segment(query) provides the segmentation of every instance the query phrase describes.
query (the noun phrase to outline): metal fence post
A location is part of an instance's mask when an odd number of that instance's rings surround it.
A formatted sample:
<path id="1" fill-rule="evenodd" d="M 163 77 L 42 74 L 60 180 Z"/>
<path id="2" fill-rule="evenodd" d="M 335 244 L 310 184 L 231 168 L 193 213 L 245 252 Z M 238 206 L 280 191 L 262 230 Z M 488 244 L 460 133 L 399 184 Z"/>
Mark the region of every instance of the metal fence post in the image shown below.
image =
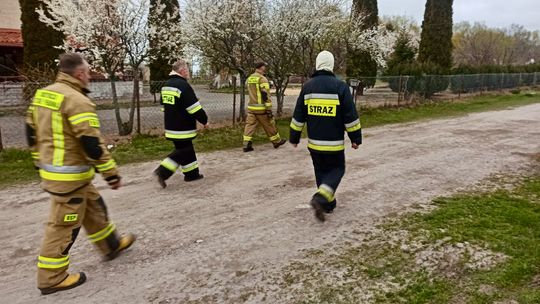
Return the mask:
<path id="1" fill-rule="evenodd" d="M 233 88 L 233 115 L 232 119 L 233 123 L 233 128 L 236 124 L 236 97 L 237 91 L 236 80 L 236 76 L 232 76 Z"/>
<path id="2" fill-rule="evenodd" d="M 402 75 L 399 76 L 398 93 L 398 108 L 400 105 L 400 103 L 402 99 L 402 86 L 403 82 L 402 84 L 403 79 Z"/>

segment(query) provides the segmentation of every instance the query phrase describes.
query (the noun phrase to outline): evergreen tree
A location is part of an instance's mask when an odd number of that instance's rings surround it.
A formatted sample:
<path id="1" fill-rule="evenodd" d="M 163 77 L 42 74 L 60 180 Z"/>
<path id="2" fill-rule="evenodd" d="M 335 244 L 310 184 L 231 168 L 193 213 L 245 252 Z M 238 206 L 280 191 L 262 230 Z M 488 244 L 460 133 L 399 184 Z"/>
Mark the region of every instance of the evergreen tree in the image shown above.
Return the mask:
<path id="1" fill-rule="evenodd" d="M 411 46 L 411 38 L 405 31 L 401 31 L 394 47 L 394 51 L 390 57 L 388 61 L 388 66 L 386 74 L 392 76 L 399 75 L 399 70 L 400 66 L 414 63 L 417 49 Z"/>
<path id="2" fill-rule="evenodd" d="M 448 73 L 452 67 L 452 60 L 453 8 L 452 10 L 453 0 L 427 0 L 424 18 L 422 25 L 422 30 L 418 61 L 424 64 L 437 66 Z"/>
<path id="3" fill-rule="evenodd" d="M 349 50 L 347 57 L 347 68 L 346 72 L 348 77 L 362 78 L 363 77 L 376 77 L 377 73 L 377 64 L 371 57 L 369 53 L 362 51 L 355 51 Z M 363 18 L 362 22 L 359 26 L 364 30 L 372 28 L 378 25 L 378 13 L 377 0 L 354 0 L 352 7 L 351 18 L 354 20 L 359 18 Z M 368 87 L 373 86 L 375 82 L 375 79 L 363 79 L 363 84 Z"/>
<path id="4" fill-rule="evenodd" d="M 170 72 L 172 63 L 165 49 L 159 47 L 160 40 L 150 40 L 150 45 L 154 59 L 149 63 L 151 81 L 162 81 L 167 79 Z M 149 15 L 149 22 L 155 24 L 156 24 L 156 20 L 165 19 L 164 16 L 167 15 L 178 14 L 173 18 L 176 22 L 180 22 L 179 7 L 178 0 L 151 0 L 151 11 Z M 159 14 L 155 11 L 157 2 L 165 5 L 165 9 Z M 158 90 L 159 92 L 160 88 L 152 88 L 152 91 Z"/>
<path id="5" fill-rule="evenodd" d="M 39 0 L 19 0 L 21 11 L 22 33 L 24 49 L 23 54 L 24 69 L 28 71 L 31 70 L 33 74 L 38 70 L 42 70 L 47 73 L 52 69 L 56 70 L 56 65 L 55 61 L 63 51 L 54 47 L 63 45 L 64 35 L 39 21 L 39 16 L 36 9 L 45 5 Z"/>

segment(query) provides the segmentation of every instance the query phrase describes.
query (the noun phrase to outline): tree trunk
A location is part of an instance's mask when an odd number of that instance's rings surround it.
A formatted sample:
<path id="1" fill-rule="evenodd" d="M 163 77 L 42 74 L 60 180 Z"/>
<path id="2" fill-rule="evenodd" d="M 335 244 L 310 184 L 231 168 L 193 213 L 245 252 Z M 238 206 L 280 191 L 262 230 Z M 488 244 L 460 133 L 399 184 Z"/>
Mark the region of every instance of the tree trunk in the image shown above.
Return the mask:
<path id="1" fill-rule="evenodd" d="M 277 110 L 276 115 L 278 116 L 276 117 L 280 117 L 283 115 L 284 99 L 284 95 L 289 82 L 289 78 L 288 77 L 284 80 L 278 81 L 277 80 L 275 84 L 276 88 Z"/>
<path id="2" fill-rule="evenodd" d="M 3 151 L 4 147 L 3 149 L 3 143 L 2 139 L 1 128 L 0 129 L 0 152 Z"/>
<path id="3" fill-rule="evenodd" d="M 130 107 L 129 118 L 128 122 L 125 123 L 124 128 L 124 134 L 122 135 L 127 135 L 131 134 L 133 130 L 134 118 L 135 113 L 136 105 L 138 105 L 139 85 L 139 74 L 137 69 L 134 69 L 133 87 L 133 91 L 131 103 Z M 137 111 L 139 112 L 139 110 L 137 107 Z M 139 114 L 138 117 L 139 119 Z"/>
<path id="4" fill-rule="evenodd" d="M 123 135 L 123 126 L 119 103 L 118 104 L 118 99 L 116 87 L 116 80 L 114 75 L 109 74 L 110 78 L 111 88 L 113 100 L 113 105 L 114 107 L 116 120 L 118 129 L 119 135 Z"/>
<path id="5" fill-rule="evenodd" d="M 246 75 L 242 74 L 240 74 L 240 81 L 241 79 L 240 88 L 240 104 L 239 117 L 243 123 L 246 119 L 246 109 L 245 111 L 246 103 L 246 88 L 245 84 L 247 80 L 247 79 Z"/>

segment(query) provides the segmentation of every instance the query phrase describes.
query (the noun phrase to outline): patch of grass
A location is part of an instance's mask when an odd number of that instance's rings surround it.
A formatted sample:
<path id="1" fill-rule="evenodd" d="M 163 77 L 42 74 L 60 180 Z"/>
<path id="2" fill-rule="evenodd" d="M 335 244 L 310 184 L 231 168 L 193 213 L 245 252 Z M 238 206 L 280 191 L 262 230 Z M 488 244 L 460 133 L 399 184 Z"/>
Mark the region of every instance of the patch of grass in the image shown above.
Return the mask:
<path id="1" fill-rule="evenodd" d="M 529 92 L 518 95 L 488 96 L 481 96 L 458 102 L 441 102 L 421 104 L 413 107 L 365 109 L 360 109 L 362 124 L 364 128 L 388 124 L 411 122 L 419 120 L 457 116 L 475 112 L 503 109 L 510 107 L 515 107 L 540 102 L 540 95 Z M 160 137 L 142 136 L 136 136 L 129 143 L 119 145 L 113 152 L 114 157 L 122 164 L 159 159 L 165 157 L 172 149 L 172 144 Z M 236 126 L 207 130 L 194 141 L 197 152 L 207 152 L 225 149 L 238 148 L 242 147 L 242 140 L 243 126 Z M 22 164 L 16 160 L 10 164 L 3 164 L 5 169 L 0 172 L 0 187 L 23 181 L 36 180 L 36 175 L 23 169 L 29 164 Z M 276 121 L 282 137 L 288 137 L 290 118 L 284 118 Z M 269 143 L 260 127 L 254 138 L 254 144 Z M 12 179 L 13 175 L 21 175 L 20 179 Z M 108 107 L 101 104 L 102 109 Z M 153 102 L 147 105 L 153 106 Z M 0 152 L 1 156 L 6 152 Z"/>
<path id="2" fill-rule="evenodd" d="M 35 169 L 34 168 L 30 152 L 26 150 L 12 149 L 6 149 L 0 153 L 0 185 L 4 185 L 35 181 L 38 177 Z"/>
<path id="3" fill-rule="evenodd" d="M 505 109 L 511 107 L 517 107 L 540 102 L 540 95 L 527 93 L 517 95 L 490 95 L 474 97 L 457 102 L 430 102 L 415 106 L 407 107 L 370 108 L 364 109 L 360 109 L 362 124 L 364 127 L 368 127 L 387 124 L 402 123 L 426 119 L 433 119 L 447 117 L 453 117 L 465 115 L 471 113 L 498 110 Z"/>
<path id="4" fill-rule="evenodd" d="M 438 207 L 429 213 L 414 213 L 401 218 L 396 218 L 381 226 L 384 232 L 370 238 L 360 246 L 347 244 L 324 251 L 337 253 L 318 256 L 309 256 L 284 270 L 284 289 L 289 288 L 292 284 L 301 282 L 303 286 L 293 291 L 299 303 L 459 303 L 484 304 L 500 301 L 517 301 L 521 303 L 540 303 L 540 171 L 534 176 L 516 181 L 514 190 L 497 189 L 492 192 L 465 194 L 433 200 Z M 450 273 L 443 267 L 429 270 L 418 262 L 418 254 L 443 240 L 447 245 L 471 244 L 496 253 L 504 254 L 507 258 L 488 268 L 466 268 L 465 263 L 471 253 L 460 256 L 447 256 L 438 260 L 437 266 L 443 265 L 450 259 L 458 259 L 452 266 L 462 268 Z M 361 292 L 368 294 L 369 298 L 362 298 Z M 429 257 L 437 257 L 430 250 Z M 484 256 L 482 262 L 489 258 Z"/>

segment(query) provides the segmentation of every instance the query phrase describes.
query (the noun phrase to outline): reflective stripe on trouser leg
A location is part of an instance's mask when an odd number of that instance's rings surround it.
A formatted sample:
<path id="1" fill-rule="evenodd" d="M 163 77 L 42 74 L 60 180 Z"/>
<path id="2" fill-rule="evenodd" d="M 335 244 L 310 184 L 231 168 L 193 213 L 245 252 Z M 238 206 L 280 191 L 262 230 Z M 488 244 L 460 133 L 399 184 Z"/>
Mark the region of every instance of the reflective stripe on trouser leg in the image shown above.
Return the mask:
<path id="1" fill-rule="evenodd" d="M 275 124 L 275 120 L 267 115 L 257 115 L 257 119 L 261 125 L 262 125 L 265 132 L 269 139 L 273 142 L 277 142 L 281 139 Z"/>
<path id="2" fill-rule="evenodd" d="M 182 172 L 184 173 L 188 173 L 194 170 L 199 168 L 198 162 L 196 161 L 186 165 L 182 165 Z"/>
<path id="3" fill-rule="evenodd" d="M 335 193 L 345 172 L 345 157 L 343 152 L 332 154 L 324 154 L 311 151 L 311 155 L 312 159 L 317 183 L 318 189 L 317 193 L 324 197 L 329 202 L 333 202 L 335 198 Z"/>
<path id="4" fill-rule="evenodd" d="M 86 194 L 88 185 L 70 194 L 63 196 L 51 195 L 51 204 L 49 216 L 37 263 L 38 270 L 37 277 L 38 288 L 47 288 L 58 284 L 68 276 L 67 271 L 70 263 L 69 258 L 69 252 L 77 237 L 83 220 L 86 214 Z"/>
<path id="5" fill-rule="evenodd" d="M 248 143 L 252 141 L 254 133 L 255 133 L 257 126 L 257 119 L 255 115 L 251 113 L 248 113 L 246 119 L 246 123 L 244 131 L 243 141 L 244 143 L 244 147 L 247 147 Z"/>
<path id="6" fill-rule="evenodd" d="M 335 201 L 334 200 L 334 189 L 333 189 L 329 186 L 325 184 L 320 185 L 317 192 L 321 195 L 329 202 Z"/>
<path id="7" fill-rule="evenodd" d="M 83 225 L 88 235 L 89 240 L 94 243 L 101 253 L 105 255 L 117 249 L 119 245 L 118 238 L 116 232 L 115 226 L 109 219 L 107 207 L 104 200 L 94 186 L 90 187 L 88 193 L 87 206 L 85 219 Z"/>
<path id="8" fill-rule="evenodd" d="M 172 159 L 168 157 L 168 158 L 165 159 L 159 164 L 170 171 L 174 173 L 178 169 L 179 165 L 177 162 Z"/>
<path id="9" fill-rule="evenodd" d="M 181 166 L 183 174 L 187 177 L 195 177 L 199 176 L 199 166 L 194 148 L 192 142 L 187 142 L 182 144 L 180 148 L 176 157 L 178 157 L 177 160 Z"/>

